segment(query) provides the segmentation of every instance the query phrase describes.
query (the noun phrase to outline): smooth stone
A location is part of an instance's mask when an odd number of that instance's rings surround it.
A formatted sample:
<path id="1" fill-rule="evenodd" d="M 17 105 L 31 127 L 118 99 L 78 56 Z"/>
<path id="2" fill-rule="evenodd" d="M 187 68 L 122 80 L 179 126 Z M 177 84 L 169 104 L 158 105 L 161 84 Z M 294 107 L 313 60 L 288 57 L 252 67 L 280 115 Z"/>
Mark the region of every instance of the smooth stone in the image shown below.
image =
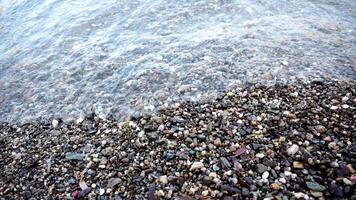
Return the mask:
<path id="1" fill-rule="evenodd" d="M 293 174 L 289 171 L 285 171 L 284 174 L 286 176 L 291 176 Z"/>
<path id="2" fill-rule="evenodd" d="M 269 172 L 267 171 L 265 171 L 262 176 L 262 179 L 267 179 L 269 176 Z"/>
<path id="3" fill-rule="evenodd" d="M 104 195 L 105 191 L 105 189 L 101 188 L 99 190 L 99 195 Z"/>
<path id="4" fill-rule="evenodd" d="M 305 194 L 301 192 L 296 192 L 298 193 L 293 193 L 295 198 L 300 199 L 301 199 L 305 197 Z"/>
<path id="5" fill-rule="evenodd" d="M 73 160 L 83 160 L 85 156 L 83 153 L 69 152 L 68 151 L 65 155 L 66 159 Z"/>
<path id="6" fill-rule="evenodd" d="M 108 180 L 107 188 L 112 188 L 118 184 L 122 182 L 123 181 L 119 178 L 112 178 Z"/>
<path id="7" fill-rule="evenodd" d="M 203 168 L 204 166 L 205 165 L 201 162 L 193 162 L 193 163 L 190 168 L 190 171 L 194 171 L 194 170 Z"/>
<path id="8" fill-rule="evenodd" d="M 256 156 L 258 158 L 264 158 L 266 156 L 262 153 L 257 153 Z"/>
<path id="9" fill-rule="evenodd" d="M 337 110 L 339 108 L 336 106 L 331 106 L 330 109 L 333 110 Z"/>
<path id="10" fill-rule="evenodd" d="M 317 197 L 322 197 L 323 195 L 323 193 L 321 192 L 315 191 L 311 191 L 309 192 L 313 195 L 312 196 L 319 198 Z"/>
<path id="11" fill-rule="evenodd" d="M 225 157 L 221 157 L 221 160 L 220 158 L 223 167 L 227 168 L 231 168 L 231 164 L 229 162 Z"/>
<path id="12" fill-rule="evenodd" d="M 303 169 L 304 168 L 304 164 L 300 162 L 294 161 L 293 164 L 293 168 L 298 169 Z"/>
<path id="13" fill-rule="evenodd" d="M 289 155 L 293 155 L 298 152 L 299 148 L 299 146 L 295 144 L 292 145 L 292 146 L 287 149 L 288 156 Z"/>
<path id="14" fill-rule="evenodd" d="M 209 191 L 208 190 L 204 190 L 203 192 L 202 190 L 202 195 L 204 196 L 208 196 L 209 195 Z"/>
<path id="15" fill-rule="evenodd" d="M 283 184 L 285 184 L 287 182 L 285 178 L 282 177 L 277 180 Z"/>
<path id="16" fill-rule="evenodd" d="M 52 122 L 52 126 L 55 128 L 57 128 L 59 124 L 59 121 L 57 120 L 53 120 Z"/>
<path id="17" fill-rule="evenodd" d="M 327 130 L 324 126 L 320 125 L 318 125 L 314 127 L 317 132 L 320 133 L 325 133 Z"/>
<path id="18" fill-rule="evenodd" d="M 280 190 L 281 188 L 281 187 L 279 183 L 273 183 L 272 185 L 271 183 L 271 188 L 276 191 Z"/>
<path id="19" fill-rule="evenodd" d="M 352 185 L 353 184 L 352 181 L 348 180 L 350 179 L 344 178 L 343 179 L 344 184 L 348 185 Z"/>
<path id="20" fill-rule="evenodd" d="M 258 173 L 262 173 L 268 170 L 268 167 L 262 164 L 257 164 L 257 169 Z"/>
<path id="21" fill-rule="evenodd" d="M 320 183 L 312 182 L 308 182 L 310 181 L 306 182 L 306 186 L 311 190 L 316 191 L 322 191 L 326 190 L 325 186 L 318 184 Z"/>
<path id="22" fill-rule="evenodd" d="M 159 181 L 163 184 L 167 184 L 168 182 L 168 177 L 165 175 L 159 177 Z"/>
<path id="23" fill-rule="evenodd" d="M 249 189 L 248 189 L 244 187 L 242 189 L 242 195 L 245 196 L 249 196 L 250 192 Z"/>

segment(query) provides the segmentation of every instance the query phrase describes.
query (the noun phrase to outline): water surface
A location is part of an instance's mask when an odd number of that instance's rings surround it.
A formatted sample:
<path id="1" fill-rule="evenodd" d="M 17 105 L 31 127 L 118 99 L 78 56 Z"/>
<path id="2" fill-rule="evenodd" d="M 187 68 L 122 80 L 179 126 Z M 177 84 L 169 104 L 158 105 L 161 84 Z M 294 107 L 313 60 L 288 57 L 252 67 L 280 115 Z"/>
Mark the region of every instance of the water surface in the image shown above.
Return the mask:
<path id="1" fill-rule="evenodd" d="M 85 110 L 91 107 L 102 117 L 110 113 L 119 119 L 137 112 L 156 110 L 166 103 L 185 100 L 197 100 L 213 98 L 222 91 L 249 82 L 259 82 L 269 84 L 280 82 L 292 82 L 297 79 L 310 79 L 316 77 L 328 77 L 340 79 L 356 80 L 356 0 L 345 1 L 335 0 L 297 0 L 293 1 L 279 0 L 176 0 L 172 1 L 154 0 L 85 0 L 0 0 L 0 121 L 24 121 L 44 117 L 62 117 L 66 119 L 74 119 L 83 114 Z"/>

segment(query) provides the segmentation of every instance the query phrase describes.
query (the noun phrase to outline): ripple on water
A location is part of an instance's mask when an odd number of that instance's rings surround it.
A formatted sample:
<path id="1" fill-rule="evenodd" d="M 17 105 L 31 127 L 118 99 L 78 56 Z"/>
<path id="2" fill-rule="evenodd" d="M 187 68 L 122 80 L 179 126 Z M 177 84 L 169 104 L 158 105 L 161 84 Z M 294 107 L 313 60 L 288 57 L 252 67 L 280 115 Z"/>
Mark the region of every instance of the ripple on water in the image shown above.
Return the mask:
<path id="1" fill-rule="evenodd" d="M 24 0 L 6 0 L 0 2 L 0 102 L 0 121 L 30 120 L 41 117 L 63 117 L 67 119 L 75 118 L 84 113 L 86 109 L 92 108 L 102 116 L 111 113 L 120 118 L 139 112 L 154 110 L 174 101 L 211 99 L 224 90 L 249 82 L 260 82 L 270 84 L 293 81 L 298 78 L 307 79 L 315 77 L 326 77 L 355 80 L 356 51 L 355 47 L 356 7 L 352 2 L 331 0 L 325 1 L 229 0 L 168 1 L 132 0 L 75 1 L 63 0 L 36 1 Z"/>

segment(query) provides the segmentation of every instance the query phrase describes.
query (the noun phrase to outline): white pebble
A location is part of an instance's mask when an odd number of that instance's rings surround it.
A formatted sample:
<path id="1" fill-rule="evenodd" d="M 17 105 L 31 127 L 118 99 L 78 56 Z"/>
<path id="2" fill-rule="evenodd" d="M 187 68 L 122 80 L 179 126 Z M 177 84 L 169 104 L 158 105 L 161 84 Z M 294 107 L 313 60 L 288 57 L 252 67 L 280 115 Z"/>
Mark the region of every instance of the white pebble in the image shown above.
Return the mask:
<path id="1" fill-rule="evenodd" d="M 297 151 L 298 153 L 299 147 L 299 146 L 295 144 L 292 145 L 292 146 L 287 149 L 288 156 L 289 155 L 294 155 Z"/>
<path id="2" fill-rule="evenodd" d="M 289 171 L 286 171 L 284 172 L 285 176 L 291 176 L 293 174 Z"/>
<path id="3" fill-rule="evenodd" d="M 105 193 L 105 189 L 101 188 L 100 187 L 99 194 L 99 195 L 103 195 Z"/>
<path id="4" fill-rule="evenodd" d="M 257 153 L 256 156 L 258 158 L 264 158 L 266 156 L 262 153 Z"/>
<path id="5" fill-rule="evenodd" d="M 163 184 L 167 184 L 168 182 L 168 177 L 165 175 L 159 177 L 159 181 Z"/>
<path id="6" fill-rule="evenodd" d="M 350 107 L 349 105 L 345 104 L 344 105 L 343 103 L 342 108 L 346 109 Z"/>
<path id="7" fill-rule="evenodd" d="M 200 169 L 204 167 L 204 164 L 201 162 L 194 162 L 191 166 L 190 170 L 193 171 L 197 169 Z"/>
<path id="8" fill-rule="evenodd" d="M 267 179 L 269 176 L 269 172 L 265 171 L 262 176 L 262 179 Z"/>
<path id="9" fill-rule="evenodd" d="M 52 126 L 55 128 L 57 128 L 59 123 L 58 120 L 53 120 L 52 122 Z"/>
<path id="10" fill-rule="evenodd" d="M 330 109 L 333 110 L 337 110 L 339 108 L 336 106 L 331 106 Z"/>

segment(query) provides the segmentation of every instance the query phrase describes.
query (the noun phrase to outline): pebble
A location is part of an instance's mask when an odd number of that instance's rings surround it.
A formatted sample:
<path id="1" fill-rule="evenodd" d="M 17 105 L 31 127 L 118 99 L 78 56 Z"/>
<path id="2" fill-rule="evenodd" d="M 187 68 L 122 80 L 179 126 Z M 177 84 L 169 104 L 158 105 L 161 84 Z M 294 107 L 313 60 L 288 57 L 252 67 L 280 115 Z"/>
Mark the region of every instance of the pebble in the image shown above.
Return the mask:
<path id="1" fill-rule="evenodd" d="M 343 104 L 341 107 L 344 109 L 347 109 L 351 107 L 347 104 Z"/>
<path id="2" fill-rule="evenodd" d="M 101 188 L 99 190 L 99 195 L 101 196 L 105 194 L 105 189 Z"/>
<path id="3" fill-rule="evenodd" d="M 271 183 L 271 188 L 276 191 L 280 190 L 281 188 L 281 187 L 279 183 L 273 183 L 272 185 Z"/>
<path id="4" fill-rule="evenodd" d="M 322 192 L 312 191 L 311 192 L 312 196 L 317 197 L 318 198 L 323 196 L 323 193 Z"/>
<path id="5" fill-rule="evenodd" d="M 59 121 L 57 120 L 52 120 L 52 126 L 55 128 L 57 128 L 59 124 Z"/>
<path id="6" fill-rule="evenodd" d="M 260 172 L 260 174 L 268 170 L 268 167 L 262 164 L 257 164 L 257 170 L 259 174 Z"/>
<path id="7" fill-rule="evenodd" d="M 311 182 L 307 181 L 306 184 L 306 185 L 310 190 L 317 191 L 323 191 L 327 189 L 323 186 L 315 182 Z"/>
<path id="8" fill-rule="evenodd" d="M 306 199 L 305 196 L 305 194 L 301 192 L 293 192 L 295 198 L 300 199 L 304 199 L 302 198 Z"/>
<path id="9" fill-rule="evenodd" d="M 67 152 L 65 155 L 66 159 L 73 160 L 79 160 L 79 161 L 84 159 L 85 155 L 82 153 L 71 152 Z"/>
<path id="10" fill-rule="evenodd" d="M 316 125 L 318 126 L 315 126 L 316 131 L 319 133 L 325 133 L 327 130 L 324 126 L 320 125 Z"/>
<path id="11" fill-rule="evenodd" d="M 269 172 L 265 171 L 262 175 L 262 179 L 267 179 L 269 175 Z"/>
<path id="12" fill-rule="evenodd" d="M 122 182 L 123 181 L 119 178 L 110 178 L 108 181 L 107 188 L 112 188 L 118 184 Z"/>
<path id="13" fill-rule="evenodd" d="M 343 181 L 345 185 L 353 185 L 352 181 L 348 180 L 350 179 L 344 178 L 343 177 Z"/>
<path id="14" fill-rule="evenodd" d="M 292 145 L 292 146 L 287 149 L 288 156 L 289 155 L 293 155 L 298 152 L 299 148 L 299 146 L 295 144 Z"/>
<path id="15" fill-rule="evenodd" d="M 291 176 L 293 174 L 289 171 L 285 171 L 284 174 L 286 176 Z"/>
<path id="16" fill-rule="evenodd" d="M 256 156 L 257 158 L 261 158 L 260 159 L 265 157 L 265 154 L 261 153 L 257 153 Z"/>
<path id="17" fill-rule="evenodd" d="M 203 168 L 204 166 L 205 165 L 201 162 L 193 162 L 193 163 L 190 168 L 190 171 L 194 171 L 194 170 Z"/>
<path id="18" fill-rule="evenodd" d="M 303 169 L 304 168 L 304 164 L 300 162 L 294 161 L 293 164 L 293 168 L 298 169 Z"/>
<path id="19" fill-rule="evenodd" d="M 229 162 L 225 157 L 221 157 L 220 159 L 223 167 L 227 168 L 227 169 L 231 168 L 231 164 Z"/>
<path id="20" fill-rule="evenodd" d="M 283 184 L 287 184 L 285 183 L 287 182 L 285 178 L 282 177 L 278 179 L 279 182 Z"/>
<path id="21" fill-rule="evenodd" d="M 208 196 L 209 195 L 209 191 L 208 190 L 204 190 L 203 192 L 202 190 L 202 195 L 204 196 Z"/>
<path id="22" fill-rule="evenodd" d="M 168 177 L 165 175 L 159 177 L 159 181 L 163 184 L 167 184 L 168 182 Z"/>
<path id="23" fill-rule="evenodd" d="M 330 109 L 333 110 L 337 110 L 339 108 L 336 106 L 331 106 Z"/>

